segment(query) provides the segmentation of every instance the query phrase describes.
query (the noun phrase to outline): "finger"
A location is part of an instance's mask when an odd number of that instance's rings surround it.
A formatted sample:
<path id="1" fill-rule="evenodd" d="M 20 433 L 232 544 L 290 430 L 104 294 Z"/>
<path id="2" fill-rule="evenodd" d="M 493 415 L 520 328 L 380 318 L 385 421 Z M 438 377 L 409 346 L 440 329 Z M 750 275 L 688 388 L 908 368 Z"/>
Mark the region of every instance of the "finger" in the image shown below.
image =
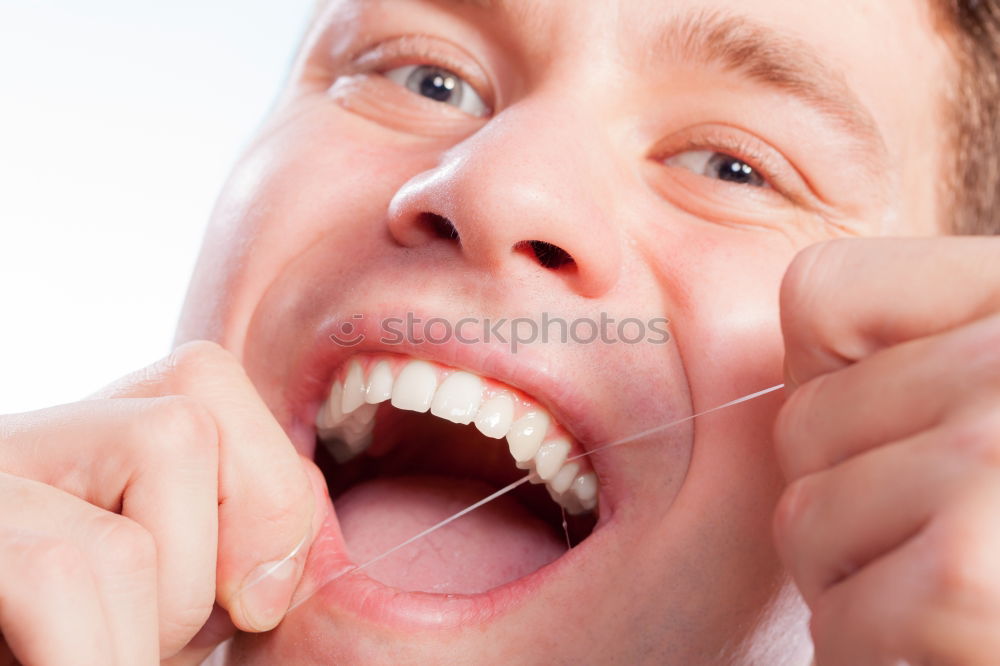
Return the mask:
<path id="1" fill-rule="evenodd" d="M 878 557 L 895 548 L 918 532 L 936 511 L 966 483 L 970 473 L 969 461 L 948 451 L 943 441 L 951 435 L 946 427 L 926 432 L 909 439 L 874 449 L 826 470 L 807 475 L 792 483 L 782 496 L 775 514 L 775 539 L 780 553 L 807 603 L 814 603 L 828 587 L 851 575 Z"/>
<path id="2" fill-rule="evenodd" d="M 163 663 L 172 666 L 196 666 L 203 663 L 222 642 L 230 638 L 236 630 L 227 611 L 217 605 L 209 620 L 195 638 L 179 653 L 173 658 Z M 321 470 L 310 460 L 302 457 L 302 462 L 310 479 L 316 506 L 322 508 L 332 508 L 326 483 Z M 326 516 L 324 511 L 319 510 L 314 513 L 312 541 L 320 531 Z"/>
<path id="3" fill-rule="evenodd" d="M 941 514 L 910 540 L 829 589 L 812 606 L 812 631 L 818 664 L 889 663 L 993 663 L 1000 647 L 1000 636 L 996 631 L 1000 610 L 995 606 L 1000 582 L 994 558 L 1000 543 L 995 533 L 982 530 L 983 518 L 995 517 L 996 506 L 1000 505 L 1000 487 L 995 483 L 977 483 L 963 501 L 954 503 L 953 510 Z"/>
<path id="4" fill-rule="evenodd" d="M 311 537 L 314 508 L 313 490 L 294 447 L 253 386 L 236 357 L 215 344 L 201 341 L 182 345 L 165 360 L 126 378 L 109 388 L 113 395 L 139 397 L 163 394 L 179 394 L 192 397 L 207 408 L 215 420 L 219 436 L 219 547 L 217 571 L 218 602 L 230 611 L 235 626 L 244 631 L 270 631 L 283 617 L 301 573 Z"/>
<path id="5" fill-rule="evenodd" d="M 923 612 L 915 602 L 917 598 L 912 573 L 919 567 L 920 559 L 915 547 L 909 543 L 902 548 L 892 552 L 826 591 L 812 606 L 811 629 L 817 666 L 833 666 L 841 664 L 870 664 L 899 663 L 908 647 L 908 635 L 919 630 L 921 619 L 916 615 Z"/>
<path id="6" fill-rule="evenodd" d="M 994 474 L 969 484 L 961 495 L 940 511 L 922 534 L 928 573 L 920 578 L 921 601 L 933 609 L 933 613 L 923 630 L 923 641 L 926 653 L 942 656 L 939 663 L 994 663 L 1000 650 L 1000 570 L 997 566 L 997 555 L 1000 551 L 1000 534 L 994 528 L 1000 503 L 1000 481 L 994 467 Z M 994 464 L 1000 460 L 994 455 Z"/>
<path id="7" fill-rule="evenodd" d="M 792 388 L 812 378 L 840 368 L 893 344 L 945 331 L 1000 311 L 1000 264 L 995 260 L 1000 252 L 1000 239 L 984 237 L 941 237 L 922 239 L 842 239 L 811 246 L 799 254 L 788 269 L 781 288 L 780 305 L 786 352 L 786 375 Z"/>
<path id="8" fill-rule="evenodd" d="M 217 435 L 213 418 L 192 399 L 181 396 L 143 399 L 92 400 L 14 416 L 7 421 L 11 428 L 0 450 L 0 470 L 58 488 L 110 512 L 119 512 L 141 525 L 153 538 L 157 548 L 160 643 L 165 658 L 188 643 L 208 617 L 215 595 L 215 575 L 218 508 Z"/>
<path id="9" fill-rule="evenodd" d="M 151 537 L 133 522 L 100 509 L 58 489 L 26 479 L 0 474 L 0 506 L 19 506 L 17 512 L 6 512 L 0 525 L 0 563 L 6 575 L 0 577 L 0 627 L 19 660 L 26 663 L 154 664 L 159 660 L 156 600 L 155 549 Z"/>
<path id="10" fill-rule="evenodd" d="M 946 415 L 972 407 L 984 399 L 993 399 L 1000 390 L 1000 315 L 995 315 L 956 330 L 900 344 L 880 351 L 843 369 L 819 376 L 802 385 L 789 396 L 776 419 L 774 437 L 778 458 L 787 478 L 792 479 L 818 471 L 886 442 L 899 440 L 939 424 Z"/>
<path id="11" fill-rule="evenodd" d="M 0 546 L 0 564 L 7 575 L 0 577 L 0 627 L 9 648 L 19 663 L 47 666 L 75 664 L 100 666 L 115 662 L 115 656 L 92 574 L 83 562 L 77 550 L 54 538 L 22 531 L 3 530 Z"/>

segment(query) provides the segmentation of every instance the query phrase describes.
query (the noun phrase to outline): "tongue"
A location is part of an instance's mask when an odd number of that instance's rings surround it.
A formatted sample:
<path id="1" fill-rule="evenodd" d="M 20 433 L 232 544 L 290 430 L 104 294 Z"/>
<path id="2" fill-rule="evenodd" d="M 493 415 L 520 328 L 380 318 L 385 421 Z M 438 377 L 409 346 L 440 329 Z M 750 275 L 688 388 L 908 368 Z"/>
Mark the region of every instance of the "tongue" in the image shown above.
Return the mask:
<path id="1" fill-rule="evenodd" d="M 546 524 L 521 506 L 508 494 L 487 504 L 365 569 L 368 576 L 399 590 L 460 594 L 480 593 L 526 575 L 559 557 L 566 549 L 565 542 Z M 481 482 L 447 477 L 420 476 L 414 477 L 381 478 L 354 486 L 336 499 L 335 508 L 350 556 L 355 563 L 363 563 L 490 494 L 493 488 Z"/>

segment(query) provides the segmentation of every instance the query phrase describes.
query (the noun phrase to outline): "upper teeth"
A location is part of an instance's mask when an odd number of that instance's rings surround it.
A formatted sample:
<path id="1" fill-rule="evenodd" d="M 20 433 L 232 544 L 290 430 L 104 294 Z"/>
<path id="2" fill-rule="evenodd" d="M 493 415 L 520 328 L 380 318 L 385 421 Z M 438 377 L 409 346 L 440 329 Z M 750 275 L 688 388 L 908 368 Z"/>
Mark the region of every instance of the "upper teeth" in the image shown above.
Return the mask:
<path id="1" fill-rule="evenodd" d="M 566 460 L 580 452 L 545 409 L 521 397 L 516 399 L 512 391 L 474 374 L 421 360 L 398 360 L 394 362 L 386 358 L 361 359 L 355 356 L 332 384 L 329 395 L 317 413 L 316 424 L 320 437 L 338 462 L 344 462 L 363 452 L 371 443 L 377 405 L 387 400 L 396 408 L 420 412 L 430 411 L 435 416 L 460 424 L 474 424 L 481 433 L 492 438 L 506 437 L 509 450 L 517 467 L 532 471 L 532 481 L 546 484 L 550 496 L 572 514 L 593 510 L 597 502 L 597 480 L 586 459 Z"/>
<path id="2" fill-rule="evenodd" d="M 491 398 L 481 405 L 475 419 L 475 426 L 483 434 L 491 438 L 499 439 L 507 435 L 513 422 L 514 404 L 510 396 L 502 393 Z"/>

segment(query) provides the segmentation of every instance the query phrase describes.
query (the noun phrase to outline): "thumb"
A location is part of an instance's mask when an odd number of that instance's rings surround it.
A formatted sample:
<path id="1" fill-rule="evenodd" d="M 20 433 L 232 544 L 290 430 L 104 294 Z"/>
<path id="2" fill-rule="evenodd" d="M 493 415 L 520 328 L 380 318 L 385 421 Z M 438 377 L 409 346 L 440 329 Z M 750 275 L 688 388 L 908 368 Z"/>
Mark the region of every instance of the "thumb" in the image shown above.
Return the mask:
<path id="1" fill-rule="evenodd" d="M 161 662 L 165 666 L 199 666 L 224 642 L 233 637 L 236 632 L 236 628 L 231 619 L 230 615 L 226 609 L 216 604 L 207 622 L 183 650 L 172 658 Z M 299 457 L 311 487 L 318 508 L 329 506 L 329 497 L 325 480 L 321 472 L 310 459 Z M 312 540 L 316 537 L 323 523 L 326 511 L 319 510 L 315 512 L 312 530 Z"/>

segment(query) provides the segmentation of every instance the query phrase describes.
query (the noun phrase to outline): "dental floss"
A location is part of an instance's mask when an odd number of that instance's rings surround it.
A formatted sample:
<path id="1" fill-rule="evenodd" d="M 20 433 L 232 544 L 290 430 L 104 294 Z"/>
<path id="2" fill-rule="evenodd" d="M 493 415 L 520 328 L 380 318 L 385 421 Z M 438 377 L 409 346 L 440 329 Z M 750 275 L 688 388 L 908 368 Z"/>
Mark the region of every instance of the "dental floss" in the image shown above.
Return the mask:
<path id="1" fill-rule="evenodd" d="M 604 450 L 630 443 L 656 433 L 684 423 L 705 415 L 744 403 L 785 388 L 785 384 L 781 384 L 741 397 L 729 402 L 703 411 L 647 430 L 601 446 L 573 457 L 567 459 L 566 462 L 577 460 L 594 454 Z"/>
<path id="2" fill-rule="evenodd" d="M 312 591 L 307 593 L 303 598 L 295 599 L 289 608 L 289 612 L 312 597 L 317 591 L 333 581 L 350 572 L 361 570 L 375 563 L 410 544 L 424 537 L 497 498 L 513 490 L 527 482 L 531 478 L 529 474 L 445 519 L 400 543 L 395 546 L 358 566 L 350 567 L 340 571 L 330 578 L 317 585 Z M 292 597 L 298 597 L 297 593 Z"/>
<path id="3" fill-rule="evenodd" d="M 347 567 L 302 593 L 297 589 L 286 615 L 313 597 L 315 593 L 346 574 L 364 569 L 416 541 L 423 538 L 480 507 L 510 492 L 529 481 L 533 474 L 529 474 L 454 514 L 371 559 L 357 566 Z M 708 414 L 739 405 L 783 389 L 786 385 L 780 384 L 741 397 L 721 405 L 643 431 L 612 442 L 570 458 L 566 462 L 580 459 L 608 449 L 636 441 Z M 565 513 L 563 508 L 563 525 L 567 538 L 567 544 L 571 549 Z M 294 556 L 298 548 L 290 556 Z"/>
<path id="4" fill-rule="evenodd" d="M 288 555 L 273 564 L 245 585 L 241 593 L 245 593 L 263 580 L 271 576 L 287 562 L 297 556 L 309 539 L 310 534 L 306 534 Z"/>
<path id="5" fill-rule="evenodd" d="M 567 550 L 572 550 L 572 545 L 568 530 L 568 524 L 567 520 L 565 507 L 560 505 L 561 512 L 562 518 L 562 525 L 567 545 Z"/>

